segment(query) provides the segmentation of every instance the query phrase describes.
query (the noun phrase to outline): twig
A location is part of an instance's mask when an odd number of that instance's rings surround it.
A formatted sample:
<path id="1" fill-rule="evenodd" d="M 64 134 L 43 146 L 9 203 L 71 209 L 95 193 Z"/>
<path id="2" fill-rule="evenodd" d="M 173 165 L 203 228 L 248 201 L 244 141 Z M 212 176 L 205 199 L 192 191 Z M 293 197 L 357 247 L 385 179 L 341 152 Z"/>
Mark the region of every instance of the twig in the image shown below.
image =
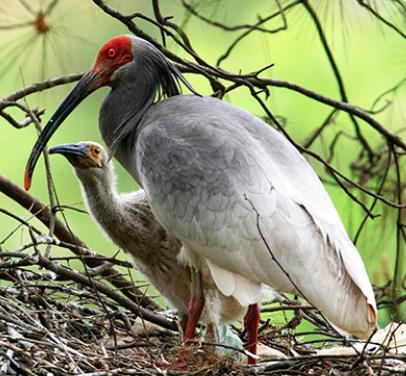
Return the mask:
<path id="1" fill-rule="evenodd" d="M 401 36 L 401 37 L 406 39 L 406 35 L 401 29 L 397 27 L 392 23 L 387 20 L 383 17 L 374 9 L 368 3 L 363 0 L 357 0 L 358 4 L 366 9 L 375 17 L 381 22 L 393 30 Z"/>
<path id="2" fill-rule="evenodd" d="M 77 81 L 83 76 L 83 73 L 75 73 L 67 75 L 55 77 L 50 79 L 32 84 L 24 88 L 20 89 L 4 98 L 0 102 L 0 110 L 4 109 L 3 102 L 9 102 L 16 101 L 25 97 L 31 94 L 43 91 L 49 89 L 53 87 L 58 86 Z"/>
<path id="3" fill-rule="evenodd" d="M 329 46 L 322 27 L 316 12 L 308 0 L 303 0 L 302 2 L 305 8 L 309 14 L 311 18 L 314 23 L 320 39 L 320 41 L 328 59 L 330 65 L 334 73 L 335 78 L 338 85 L 340 94 L 342 101 L 348 103 L 348 99 L 344 85 L 344 83 L 338 67 L 332 52 Z M 352 122 L 355 128 L 356 133 L 359 140 L 363 146 L 368 152 L 372 160 L 374 154 L 371 148 L 361 132 L 360 127 L 356 119 L 351 112 L 349 114 Z"/>

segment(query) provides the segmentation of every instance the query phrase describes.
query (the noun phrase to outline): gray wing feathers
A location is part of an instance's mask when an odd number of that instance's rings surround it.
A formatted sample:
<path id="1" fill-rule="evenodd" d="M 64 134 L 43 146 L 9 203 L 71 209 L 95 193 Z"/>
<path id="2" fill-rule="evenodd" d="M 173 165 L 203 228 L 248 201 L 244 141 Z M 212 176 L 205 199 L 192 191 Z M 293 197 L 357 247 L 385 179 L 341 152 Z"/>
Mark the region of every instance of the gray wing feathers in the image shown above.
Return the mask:
<path id="1" fill-rule="evenodd" d="M 221 291 L 226 294 L 233 294 L 241 303 L 249 301 L 248 297 L 262 282 L 282 291 L 299 293 L 294 285 L 334 323 L 353 333 L 355 327 L 367 330 L 365 317 L 369 314 L 365 299 L 376 310 L 371 286 L 360 256 L 348 237 L 337 213 L 315 172 L 291 144 L 270 127 L 244 111 L 213 99 L 198 98 L 193 104 L 199 103 L 198 108 L 181 109 L 186 115 L 180 118 L 168 114 L 148 121 L 138 139 L 137 152 L 137 164 L 141 181 L 155 213 L 165 228 L 210 262 L 213 277 Z M 256 211 L 258 212 L 260 228 L 271 251 L 285 270 L 289 270 L 289 277 L 273 260 L 259 233 Z M 352 318 L 347 316 L 352 310 L 349 305 L 360 312 L 364 324 L 351 322 Z M 247 291 L 239 296 L 239 288 Z M 340 285 L 343 291 L 334 291 Z M 238 275 L 230 276 L 225 270 Z M 221 122 L 217 120 L 217 112 L 221 117 Z"/>

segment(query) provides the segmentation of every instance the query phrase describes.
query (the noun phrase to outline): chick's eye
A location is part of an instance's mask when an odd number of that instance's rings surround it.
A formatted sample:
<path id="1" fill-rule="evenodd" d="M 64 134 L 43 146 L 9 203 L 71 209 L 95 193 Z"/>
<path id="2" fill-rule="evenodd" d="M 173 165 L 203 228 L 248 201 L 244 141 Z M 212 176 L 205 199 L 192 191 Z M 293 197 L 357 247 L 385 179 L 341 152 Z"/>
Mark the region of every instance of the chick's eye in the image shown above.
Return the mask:
<path id="1" fill-rule="evenodd" d="M 115 57 L 117 52 L 116 51 L 114 48 L 110 48 L 109 50 L 108 48 L 107 54 L 110 58 L 114 58 Z"/>
<path id="2" fill-rule="evenodd" d="M 100 149 L 96 147 L 95 149 L 94 147 L 94 153 L 95 155 L 99 155 L 100 153 Z"/>

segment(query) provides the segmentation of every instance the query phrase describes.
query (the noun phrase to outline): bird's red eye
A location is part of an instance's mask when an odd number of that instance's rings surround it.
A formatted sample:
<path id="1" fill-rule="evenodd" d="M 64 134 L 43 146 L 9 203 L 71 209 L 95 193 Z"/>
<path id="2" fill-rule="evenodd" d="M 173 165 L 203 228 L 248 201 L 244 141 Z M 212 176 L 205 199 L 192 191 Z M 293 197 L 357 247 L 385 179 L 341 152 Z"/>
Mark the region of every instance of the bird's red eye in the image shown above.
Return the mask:
<path id="1" fill-rule="evenodd" d="M 114 58 L 116 55 L 116 50 L 113 48 L 109 48 L 111 49 L 108 49 L 107 53 L 110 58 Z"/>

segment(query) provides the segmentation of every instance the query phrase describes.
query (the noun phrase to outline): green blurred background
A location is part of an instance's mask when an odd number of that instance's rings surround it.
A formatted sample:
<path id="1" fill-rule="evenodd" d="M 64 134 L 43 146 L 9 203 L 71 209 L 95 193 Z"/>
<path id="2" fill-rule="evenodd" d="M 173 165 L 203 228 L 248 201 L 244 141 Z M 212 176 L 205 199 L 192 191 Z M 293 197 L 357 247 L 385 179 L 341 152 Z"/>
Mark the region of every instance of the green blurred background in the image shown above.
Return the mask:
<path id="1" fill-rule="evenodd" d="M 58 2 L 47 19 L 49 29 L 45 37 L 36 35 L 34 26 L 0 30 L 0 98 L 30 83 L 61 74 L 87 70 L 93 62 L 100 46 L 110 37 L 127 32 L 124 26 L 104 13 L 90 1 L 71 0 Z M 405 41 L 396 33 L 379 23 L 353 0 L 313 0 L 312 4 L 318 13 L 342 74 L 350 102 L 366 109 L 370 108 L 377 96 L 394 86 L 406 75 L 406 57 Z M 292 11 L 287 13 L 288 30 L 274 34 L 251 33 L 222 64 L 223 69 L 235 72 L 251 72 L 273 62 L 275 66 L 262 75 L 292 82 L 339 100 L 338 87 L 321 46 L 313 24 L 301 5 Z M 368 220 L 358 244 L 372 282 L 381 286 L 393 276 L 395 248 L 395 212 L 378 204 L 373 212 L 383 215 L 373 220 Z M 274 113 L 287 119 L 286 131 L 301 144 L 323 120 L 332 109 L 286 89 L 271 88 L 271 95 L 267 102 Z M 161 1 L 162 14 L 173 16 L 173 21 L 183 26 L 198 53 L 207 61 L 213 64 L 238 34 L 216 29 L 189 15 L 178 0 Z M 22 186 L 25 163 L 38 134 L 33 126 L 17 130 L 0 117 L 0 173 Z M 77 108 L 52 139 L 50 145 L 87 140 L 102 141 L 97 128 L 98 110 L 108 88 L 95 93 Z M 269 15 L 273 3 L 269 1 L 224 0 L 195 2 L 201 12 L 213 19 L 230 24 L 254 23 L 259 15 Z M 70 228 L 92 248 L 105 255 L 113 255 L 118 250 L 101 233 L 88 215 L 65 209 Z M 50 159 L 60 204 L 83 208 L 79 187 L 70 167 L 64 159 L 57 156 Z M 329 184 L 328 189 L 349 233 L 353 237 L 364 215 L 361 209 L 341 190 Z M 406 90 L 402 86 L 392 98 L 392 104 L 375 118 L 393 131 L 398 131 L 405 126 L 405 106 Z M 27 97 L 26 102 L 30 107 L 46 108 L 46 112 L 42 119 L 46 121 L 74 85 L 70 84 Z M 32 21 L 33 15 L 17 0 L 2 0 L 0 4 L 0 26 Z M 342 172 L 351 176 L 349 165 L 358 156 L 359 146 L 350 139 L 339 139 L 332 164 Z M 328 152 L 328 145 L 339 129 L 353 135 L 353 128 L 346 114 L 340 114 L 321 139 L 311 149 L 326 156 Z M 264 114 L 245 87 L 228 94 L 224 99 L 238 105 L 262 118 Z M 152 16 L 151 2 L 145 0 L 133 1 L 105 1 L 126 13 L 140 12 Z M 42 158 L 34 176 L 31 193 L 45 203 L 49 202 Z M 128 174 L 115 163 L 120 193 L 138 188 Z M 16 249 L 28 239 L 26 231 L 18 231 L 1 246 L 6 250 Z M 0 207 L 10 210 L 24 218 L 30 218 L 29 214 L 0 193 Z M 8 218 L 0 215 L 0 242 L 17 226 Z M 191 75 L 187 77 L 199 92 L 210 95 L 211 90 L 206 80 Z M 363 132 L 373 146 L 383 141 L 367 124 L 360 122 Z M 143 21 L 137 21 L 137 25 L 149 34 L 160 40 L 160 33 L 156 28 Z M 404 26 L 406 21 L 388 7 L 386 16 Z M 33 10 L 45 9 L 49 1 L 29 1 Z M 320 175 L 328 178 L 322 166 L 308 158 Z M 182 56 L 189 57 L 168 39 L 168 47 Z M 384 325 L 390 318 L 390 311 L 381 312 L 380 323 Z M 266 24 L 270 29 L 282 23 L 280 18 Z M 358 191 L 353 192 L 367 203 L 371 203 L 371 199 L 360 195 Z M 63 250 L 53 247 L 54 255 L 65 254 Z M 10 111 L 19 118 L 23 116 L 17 111 Z M 402 277 L 406 270 L 402 264 Z"/>

